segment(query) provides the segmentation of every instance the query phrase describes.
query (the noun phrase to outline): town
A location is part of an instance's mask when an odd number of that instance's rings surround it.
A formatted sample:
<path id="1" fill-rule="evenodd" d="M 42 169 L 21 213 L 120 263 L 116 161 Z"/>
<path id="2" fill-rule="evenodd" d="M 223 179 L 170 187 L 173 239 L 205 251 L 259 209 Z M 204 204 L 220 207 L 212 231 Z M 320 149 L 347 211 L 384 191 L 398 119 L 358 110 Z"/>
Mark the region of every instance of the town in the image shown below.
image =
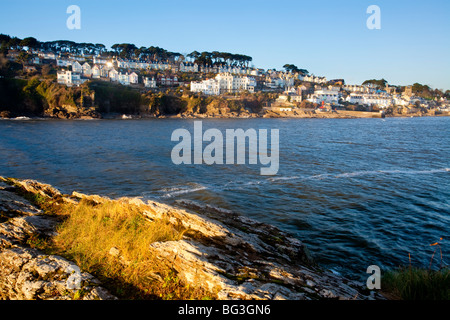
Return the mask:
<path id="1" fill-rule="evenodd" d="M 368 80 L 361 84 L 347 84 L 344 79 L 328 79 L 323 76 L 317 76 L 292 64 L 285 64 L 283 70 L 257 68 L 251 65 L 252 58 L 248 56 L 214 51 L 201 53 L 196 51 L 186 55 L 170 52 L 158 47 L 139 48 L 131 44 L 114 44 L 109 52 L 103 44 L 80 44 L 69 41 L 40 42 L 32 37 L 21 39 L 0 34 L 0 52 L 8 61 L 22 66 L 15 78 L 31 78 L 45 74 L 54 76 L 54 81 L 67 87 L 77 87 L 89 81 L 102 81 L 130 87 L 140 91 L 165 92 L 173 89 L 208 96 L 227 96 L 242 93 L 271 93 L 272 100 L 266 101 L 262 109 L 268 111 L 288 113 L 300 109 L 317 110 L 321 112 L 332 112 L 338 110 L 367 111 L 384 113 L 388 109 L 402 108 L 407 113 L 432 110 L 437 114 L 450 112 L 450 91 L 443 92 L 418 83 L 408 86 L 399 86 L 391 85 L 385 80 Z"/>

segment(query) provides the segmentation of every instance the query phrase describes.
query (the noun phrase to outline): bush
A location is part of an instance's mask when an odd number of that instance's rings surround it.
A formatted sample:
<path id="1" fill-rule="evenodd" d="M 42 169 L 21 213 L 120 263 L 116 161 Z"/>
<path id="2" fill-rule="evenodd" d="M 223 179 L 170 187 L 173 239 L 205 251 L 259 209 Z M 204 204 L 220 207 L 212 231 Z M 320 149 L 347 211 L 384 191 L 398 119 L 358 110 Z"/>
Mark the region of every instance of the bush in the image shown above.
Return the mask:
<path id="1" fill-rule="evenodd" d="M 382 279 L 382 290 L 393 298 L 407 300 L 450 300 L 450 271 L 447 267 L 438 271 L 409 267 L 407 268 L 400 268 L 399 270 L 386 272 Z"/>

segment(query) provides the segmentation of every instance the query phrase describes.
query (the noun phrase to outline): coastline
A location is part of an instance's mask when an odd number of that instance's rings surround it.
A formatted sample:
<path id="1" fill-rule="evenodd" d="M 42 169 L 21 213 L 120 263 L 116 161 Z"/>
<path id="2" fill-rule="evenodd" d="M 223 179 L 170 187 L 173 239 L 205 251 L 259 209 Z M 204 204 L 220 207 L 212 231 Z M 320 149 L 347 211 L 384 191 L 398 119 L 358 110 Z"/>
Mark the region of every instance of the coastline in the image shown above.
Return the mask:
<path id="1" fill-rule="evenodd" d="M 121 114 L 115 113 L 107 114 L 103 114 L 99 117 L 84 116 L 71 118 L 67 118 L 30 116 L 19 116 L 12 118 L 2 117 L 0 120 L 12 120 L 16 121 L 37 120 L 129 120 L 162 119 L 255 119 L 259 118 L 288 119 L 347 119 L 390 118 L 405 118 L 428 117 L 450 117 L 450 112 L 445 112 L 438 114 L 419 113 L 401 114 L 391 114 L 383 116 L 380 112 L 349 111 L 339 110 L 335 112 L 295 111 L 287 112 L 276 112 L 272 111 L 267 113 L 260 114 L 254 113 L 247 113 L 239 114 L 235 113 L 223 114 L 194 114 L 190 113 L 186 114 L 166 115 L 142 114 Z"/>
<path id="2" fill-rule="evenodd" d="M 44 205 L 70 203 L 75 205 L 83 201 L 99 205 L 106 202 L 129 205 L 139 209 L 145 219 L 152 221 L 163 219 L 171 224 L 182 226 L 187 230 L 181 239 L 174 241 L 162 241 L 151 244 L 149 249 L 160 262 L 168 264 L 187 285 L 214 292 L 217 300 L 318 300 L 325 299 L 364 300 L 385 299 L 379 293 L 365 289 L 361 284 L 320 268 L 314 261 L 306 246 L 299 240 L 273 226 L 258 222 L 230 211 L 210 206 L 202 206 L 192 201 L 179 201 L 176 206 L 160 203 L 150 200 L 146 202 L 139 198 L 127 198 L 111 199 L 95 195 L 85 195 L 75 191 L 70 195 L 62 194 L 52 186 L 32 180 L 24 180 L 0 177 L 0 204 L 4 216 L 0 223 L 0 254 L 1 258 L 0 287 L 3 298 L 30 299 L 74 299 L 77 290 L 67 290 L 63 284 L 71 274 L 60 269 L 80 268 L 64 258 L 48 254 L 30 246 L 30 239 L 45 236 L 49 238 L 54 237 L 58 224 L 58 218 L 26 199 L 39 198 Z M 110 292 L 116 289 L 110 285 L 105 288 L 95 277 L 81 270 L 84 278 L 83 287 L 87 299 L 118 299 Z M 105 248 L 125 264 L 117 248 Z M 21 195 L 25 192 L 29 195 L 25 198 Z M 30 268 L 36 271 L 30 273 Z"/>

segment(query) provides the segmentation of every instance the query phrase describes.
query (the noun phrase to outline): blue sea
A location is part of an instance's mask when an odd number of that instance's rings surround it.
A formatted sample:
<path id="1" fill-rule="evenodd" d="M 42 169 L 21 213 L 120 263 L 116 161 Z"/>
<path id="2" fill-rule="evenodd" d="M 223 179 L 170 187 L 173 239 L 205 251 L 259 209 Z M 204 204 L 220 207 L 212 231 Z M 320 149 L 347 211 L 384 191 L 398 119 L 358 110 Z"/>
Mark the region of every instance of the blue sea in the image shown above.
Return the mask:
<path id="1" fill-rule="evenodd" d="M 184 199 L 228 209 L 257 220 L 275 225 L 303 241 L 319 264 L 338 273 L 357 280 L 367 278 L 366 270 L 369 265 L 378 265 L 382 271 L 411 263 L 417 266 L 439 268 L 441 261 L 439 247 L 429 245 L 442 239 L 441 244 L 443 264 L 448 263 L 450 255 L 450 117 L 425 117 L 419 118 L 351 119 L 202 119 L 203 129 L 215 128 L 223 132 L 227 129 L 279 129 L 279 170 L 275 176 L 261 176 L 260 171 L 261 165 L 173 164 L 170 153 L 177 142 L 171 141 L 172 131 L 183 128 L 193 132 L 194 119 L 103 120 L 76 121 L 32 119 L 24 120 L 0 120 L 0 176 L 34 179 L 51 184 L 67 194 L 76 191 L 113 197 L 136 196 L 172 204 L 177 200 Z M 434 249 L 438 250 L 431 262 Z"/>

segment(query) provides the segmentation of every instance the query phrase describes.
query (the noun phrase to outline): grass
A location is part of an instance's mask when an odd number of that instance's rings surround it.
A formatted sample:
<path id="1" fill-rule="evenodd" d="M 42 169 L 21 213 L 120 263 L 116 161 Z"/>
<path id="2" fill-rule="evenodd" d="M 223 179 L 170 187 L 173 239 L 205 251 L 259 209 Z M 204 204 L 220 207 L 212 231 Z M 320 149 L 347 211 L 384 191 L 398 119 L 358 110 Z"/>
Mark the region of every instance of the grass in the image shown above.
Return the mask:
<path id="1" fill-rule="evenodd" d="M 389 271 L 384 274 L 382 280 L 382 289 L 391 297 L 395 299 L 410 300 L 450 300 L 450 270 L 446 268 L 439 270 L 432 270 L 420 268 L 409 267 L 405 267 L 394 271 Z"/>
<path id="2" fill-rule="evenodd" d="M 174 271 L 167 264 L 153 256 L 149 249 L 150 244 L 160 241 L 175 241 L 181 239 L 185 230 L 164 220 L 149 221 L 143 215 L 139 207 L 118 201 L 110 201 L 100 204 L 96 204 L 83 200 L 77 205 L 65 204 L 60 207 L 60 213 L 67 217 L 63 223 L 57 228 L 58 235 L 53 238 L 52 250 L 69 258 L 79 265 L 81 269 L 96 275 L 108 288 L 111 292 L 121 298 L 132 299 L 200 299 L 209 298 L 209 294 L 200 289 L 192 288 L 182 282 Z M 111 247 L 116 251 L 114 255 L 110 253 Z"/>
<path id="3" fill-rule="evenodd" d="M 49 254 L 58 254 L 76 263 L 84 271 L 95 275 L 109 291 L 121 299 L 138 299 L 195 300 L 214 299 L 215 295 L 200 288 L 194 288 L 184 283 L 178 276 L 176 271 L 172 269 L 169 261 L 164 261 L 153 256 L 149 248 L 150 244 L 161 241 L 179 241 L 187 230 L 164 219 L 148 220 L 141 212 L 145 209 L 119 200 L 113 200 L 98 204 L 87 200 L 82 200 L 77 204 L 64 202 L 62 198 L 54 199 L 49 199 L 38 194 L 31 193 L 16 185 L 18 193 L 43 210 L 47 214 L 54 216 L 61 222 L 57 228 L 57 235 L 50 238 L 44 238 L 37 235 L 29 238 L 27 242 L 30 246 L 44 251 Z M 79 299 L 83 298 L 80 292 Z"/>

